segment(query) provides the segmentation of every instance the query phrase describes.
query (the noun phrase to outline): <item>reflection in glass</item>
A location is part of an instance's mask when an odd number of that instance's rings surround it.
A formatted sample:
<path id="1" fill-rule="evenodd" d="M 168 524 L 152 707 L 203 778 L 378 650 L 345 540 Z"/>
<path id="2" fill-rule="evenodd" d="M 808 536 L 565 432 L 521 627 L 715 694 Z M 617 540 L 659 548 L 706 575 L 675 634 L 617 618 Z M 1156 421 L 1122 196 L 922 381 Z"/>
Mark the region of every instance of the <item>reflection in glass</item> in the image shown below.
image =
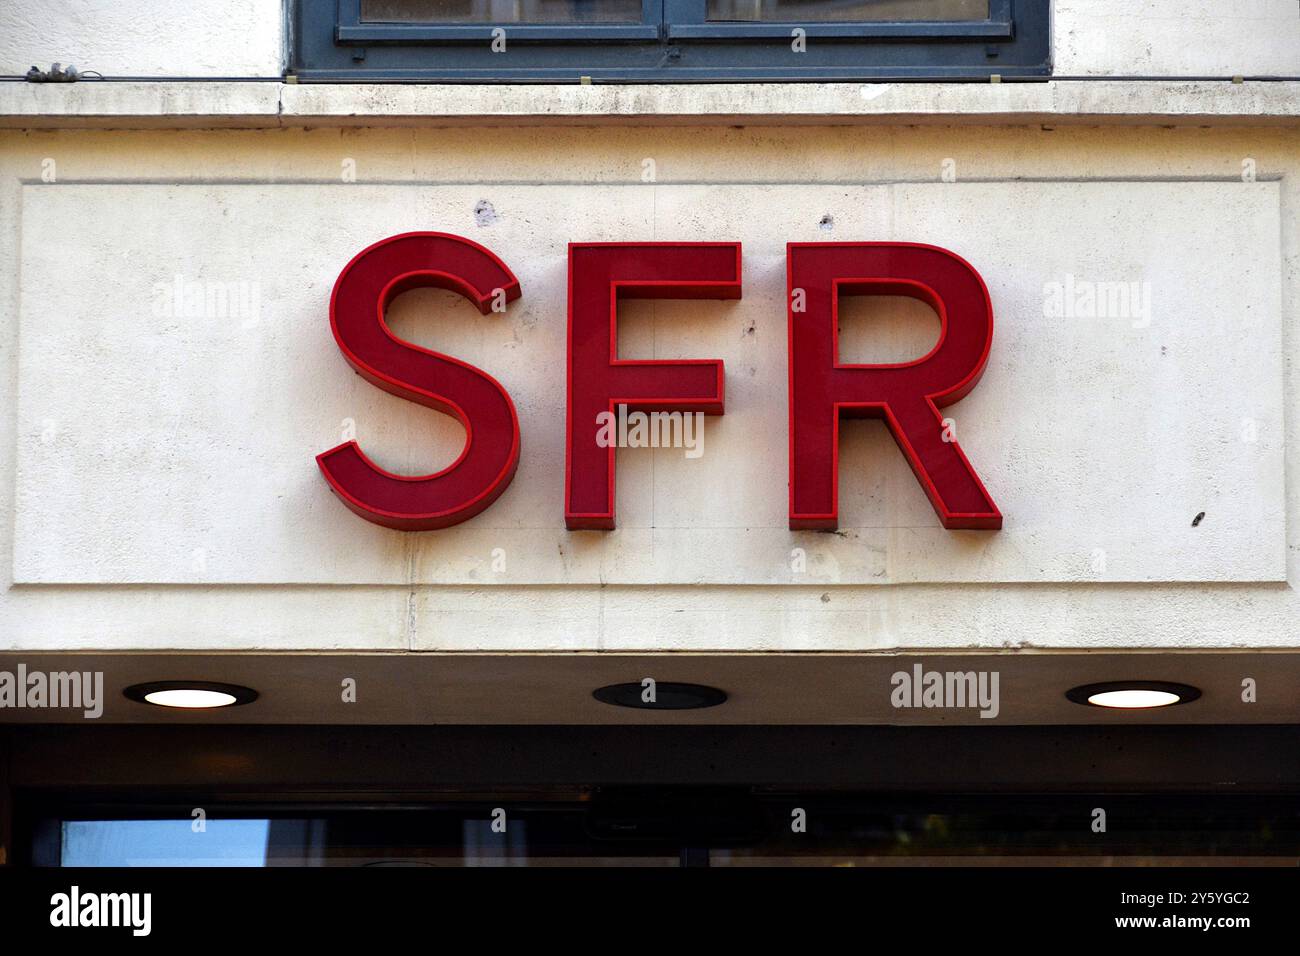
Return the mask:
<path id="1" fill-rule="evenodd" d="M 366 22 L 410 22 L 460 24 L 564 24 L 641 22 L 642 0 L 362 0 L 361 19 Z"/>
<path id="2" fill-rule="evenodd" d="M 147 820 L 71 820 L 63 822 L 60 865 L 67 867 L 260 867 L 265 865 L 270 821 L 265 819 L 217 819 L 203 821 L 201 830 L 191 819 Z"/>
<path id="3" fill-rule="evenodd" d="M 707 0 L 707 20 L 712 21 L 776 22 L 788 23 L 821 22 L 942 21 L 981 21 L 989 17 L 989 0 Z"/>
<path id="4" fill-rule="evenodd" d="M 336 805 L 327 810 L 288 806 L 257 810 L 264 818 L 218 817 L 214 807 L 197 833 L 188 807 L 172 807 L 168 819 L 87 819 L 59 815 L 39 818 L 31 835 L 32 861 L 41 866 L 302 866 L 325 867 L 390 866 L 488 867 L 507 866 L 910 866 L 1143 865 L 1296 866 L 1300 861 L 1300 807 L 1288 796 L 1161 793 L 1157 795 L 1083 794 L 910 795 L 753 789 L 573 789 L 560 787 L 499 794 L 443 792 L 443 801 L 389 807 Z M 1125 825 L 1101 843 L 1087 826 L 1079 826 L 1077 806 L 1098 806 L 1101 800 Z M 806 809 L 806 829 L 796 833 L 790 826 L 792 806 Z M 497 827 L 500 807 L 509 807 L 508 828 Z"/>

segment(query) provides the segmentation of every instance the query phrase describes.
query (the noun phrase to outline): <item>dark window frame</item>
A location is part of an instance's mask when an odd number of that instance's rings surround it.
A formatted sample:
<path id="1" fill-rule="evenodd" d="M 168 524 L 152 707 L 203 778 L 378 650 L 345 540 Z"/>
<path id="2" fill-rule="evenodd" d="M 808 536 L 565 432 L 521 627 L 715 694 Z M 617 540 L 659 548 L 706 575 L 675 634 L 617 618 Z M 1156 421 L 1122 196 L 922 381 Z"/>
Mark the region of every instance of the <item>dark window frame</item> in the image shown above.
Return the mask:
<path id="1" fill-rule="evenodd" d="M 1050 0 L 989 0 L 989 18 L 981 21 L 901 21 L 777 23 L 705 22 L 706 0 L 643 0 L 640 23 L 516 24 L 366 22 L 361 19 L 361 0 L 295 0 L 292 15 L 291 72 L 304 82 L 609 82 L 918 81 L 987 80 L 993 75 L 1028 78 L 1050 76 Z M 497 29 L 505 29 L 506 53 L 493 53 L 489 46 Z M 807 51 L 795 54 L 790 44 L 796 27 L 804 30 Z"/>

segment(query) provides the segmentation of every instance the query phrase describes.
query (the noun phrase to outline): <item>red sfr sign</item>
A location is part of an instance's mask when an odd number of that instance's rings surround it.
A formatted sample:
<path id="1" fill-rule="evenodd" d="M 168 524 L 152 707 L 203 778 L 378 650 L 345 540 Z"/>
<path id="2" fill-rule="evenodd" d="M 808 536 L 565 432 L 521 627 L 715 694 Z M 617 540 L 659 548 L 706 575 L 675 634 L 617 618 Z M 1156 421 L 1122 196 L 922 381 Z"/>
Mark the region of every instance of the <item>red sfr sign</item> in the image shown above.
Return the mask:
<path id="1" fill-rule="evenodd" d="M 894 242 L 788 243 L 787 248 L 789 397 L 789 524 L 792 529 L 835 529 L 838 518 L 839 421 L 849 416 L 883 418 L 946 529 L 999 529 L 1003 518 L 958 444 L 947 437 L 939 409 L 964 397 L 977 383 L 989 356 L 993 327 L 992 308 L 983 279 L 965 260 L 938 246 Z M 522 294 L 518 280 L 497 256 L 480 244 L 446 233 L 416 232 L 389 237 L 363 250 L 339 273 L 330 302 L 331 328 L 343 355 L 356 372 L 385 391 L 457 417 L 467 431 L 466 447 L 456 462 L 434 475 L 395 475 L 374 464 L 352 440 L 316 457 L 323 476 L 346 506 L 368 521 L 399 530 L 418 531 L 452 526 L 482 512 L 507 488 L 518 464 L 522 437 L 511 395 L 491 374 L 452 357 L 397 339 L 385 321 L 386 307 L 400 292 L 433 286 L 461 293 L 485 314 Z M 597 440 L 597 416 L 625 405 L 630 411 L 723 414 L 725 375 L 721 359 L 629 360 L 617 358 L 617 309 L 619 298 L 740 299 L 741 245 L 710 242 L 569 243 L 565 518 L 569 529 L 615 528 L 615 447 Z M 848 364 L 838 361 L 838 308 L 841 294 L 906 295 L 928 303 L 941 318 L 940 342 L 920 360 L 894 364 Z"/>

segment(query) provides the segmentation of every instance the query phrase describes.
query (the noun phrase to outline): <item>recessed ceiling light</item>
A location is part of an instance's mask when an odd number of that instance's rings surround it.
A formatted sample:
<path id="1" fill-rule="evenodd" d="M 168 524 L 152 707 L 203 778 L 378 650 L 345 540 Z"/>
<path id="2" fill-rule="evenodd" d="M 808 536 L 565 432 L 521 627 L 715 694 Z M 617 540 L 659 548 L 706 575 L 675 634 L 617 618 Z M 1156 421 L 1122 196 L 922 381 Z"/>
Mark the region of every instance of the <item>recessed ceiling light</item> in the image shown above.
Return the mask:
<path id="1" fill-rule="evenodd" d="M 124 695 L 131 700 L 163 707 L 186 709 L 212 709 L 247 704 L 258 698 L 257 691 L 237 685 L 204 681 L 173 680 L 136 684 L 125 689 Z"/>
<path id="2" fill-rule="evenodd" d="M 593 697 L 601 702 L 617 706 L 651 710 L 678 710 L 707 708 L 719 705 L 727 700 L 727 694 L 719 689 L 703 685 L 675 682 L 656 682 L 654 689 L 654 702 L 647 702 L 643 696 L 646 689 L 640 681 L 603 686 L 593 692 Z"/>
<path id="3" fill-rule="evenodd" d="M 1189 685 L 1162 681 L 1114 681 L 1078 686 L 1067 692 L 1066 697 L 1076 703 L 1114 709 L 1145 709 L 1158 708 L 1191 702 L 1201 696 L 1200 690 Z"/>

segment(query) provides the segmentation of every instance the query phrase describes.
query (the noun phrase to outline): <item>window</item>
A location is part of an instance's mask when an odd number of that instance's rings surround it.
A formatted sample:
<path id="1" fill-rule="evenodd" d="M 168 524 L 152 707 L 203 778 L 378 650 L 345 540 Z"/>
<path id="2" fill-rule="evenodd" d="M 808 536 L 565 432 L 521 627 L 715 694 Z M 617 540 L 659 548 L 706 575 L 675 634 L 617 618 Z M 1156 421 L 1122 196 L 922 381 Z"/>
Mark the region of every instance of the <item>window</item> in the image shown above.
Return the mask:
<path id="1" fill-rule="evenodd" d="M 293 71 L 302 81 L 577 82 L 665 82 L 922 80 L 987 79 L 990 75 L 1041 76 L 1048 75 L 1048 0 L 297 0 L 294 9 Z"/>
<path id="2" fill-rule="evenodd" d="M 68 820 L 61 822 L 59 865 L 69 867 L 198 866 L 264 866 L 271 821 L 264 819 L 216 819 L 204 822 L 201 828 L 182 816 L 175 819 Z"/>
<path id="3" fill-rule="evenodd" d="M 374 795 L 362 804 L 272 802 L 246 806 L 203 798 L 208 814 L 201 829 L 193 821 L 195 800 L 170 804 L 66 802 L 55 795 L 43 795 L 18 864 L 71 867 L 470 866 L 751 866 L 916 865 L 939 866 L 1055 864 L 1138 865 L 1296 866 L 1300 859 L 1300 809 L 1292 795 L 1235 793 L 906 794 L 755 788 L 604 788 L 549 786 L 515 793 L 441 792 L 439 801 L 388 803 Z M 1104 806 L 1117 825 L 1102 837 L 1089 828 L 1087 808 Z M 792 806 L 805 809 L 806 830 L 796 833 L 790 826 Z M 508 806 L 509 828 L 493 827 L 494 812 Z"/>
<path id="4" fill-rule="evenodd" d="M 526 23 L 633 23 L 641 20 L 641 0 L 605 0 L 601 2 L 578 0 L 512 0 L 505 2 L 490 0 L 360 0 L 360 21 L 367 23 L 396 22 L 435 23 L 521 24 Z"/>

